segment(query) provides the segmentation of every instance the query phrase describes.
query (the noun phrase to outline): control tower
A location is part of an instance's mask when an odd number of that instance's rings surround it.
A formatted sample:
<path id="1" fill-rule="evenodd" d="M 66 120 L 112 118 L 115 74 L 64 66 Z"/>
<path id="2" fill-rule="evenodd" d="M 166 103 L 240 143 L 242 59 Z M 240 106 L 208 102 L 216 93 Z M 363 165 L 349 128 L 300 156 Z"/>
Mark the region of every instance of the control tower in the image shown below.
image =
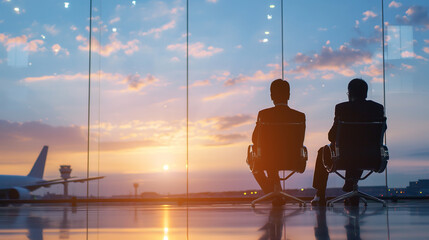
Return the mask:
<path id="1" fill-rule="evenodd" d="M 71 170 L 71 165 L 60 165 L 60 169 L 59 170 L 61 174 L 61 178 L 66 182 L 63 183 L 64 187 L 64 197 L 67 198 L 68 198 L 68 179 L 71 178 L 71 174 L 72 168 Z"/>

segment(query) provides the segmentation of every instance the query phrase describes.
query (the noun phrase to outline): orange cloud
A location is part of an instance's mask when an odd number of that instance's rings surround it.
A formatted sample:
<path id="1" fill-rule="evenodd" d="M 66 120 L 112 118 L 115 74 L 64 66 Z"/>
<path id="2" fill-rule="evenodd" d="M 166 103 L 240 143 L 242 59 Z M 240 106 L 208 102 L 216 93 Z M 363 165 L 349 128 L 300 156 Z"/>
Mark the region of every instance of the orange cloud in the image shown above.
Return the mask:
<path id="1" fill-rule="evenodd" d="M 421 29 L 424 31 L 429 30 L 429 19 L 428 10 L 426 6 L 413 5 L 406 11 L 406 15 L 402 16 L 396 16 L 396 20 L 401 24 L 419 25 L 423 25 L 425 27 Z"/>
<path id="2" fill-rule="evenodd" d="M 61 49 L 61 46 L 58 44 L 54 44 L 51 48 L 55 55 L 57 55 Z"/>
<path id="3" fill-rule="evenodd" d="M 171 21 L 158 28 L 153 28 L 147 31 L 148 32 L 143 32 L 139 33 L 139 35 L 143 36 L 152 35 L 150 34 L 155 34 L 155 38 L 159 38 L 160 37 L 160 33 L 169 29 L 172 29 L 176 27 L 176 22 L 175 20 L 171 20 Z"/>
<path id="4" fill-rule="evenodd" d="M 378 15 L 372 11 L 368 10 L 362 13 L 364 16 L 362 19 L 364 21 L 366 21 L 370 18 L 374 18 Z"/>
<path id="5" fill-rule="evenodd" d="M 189 85 L 189 88 L 198 87 L 204 86 L 208 86 L 211 85 L 210 80 L 206 79 L 207 80 L 198 80 Z M 182 86 L 181 89 L 186 89 L 186 86 Z"/>
<path id="6" fill-rule="evenodd" d="M 401 53 L 401 57 L 404 58 L 415 58 L 421 60 L 427 61 L 429 60 L 421 56 L 416 54 L 413 52 L 408 51 L 404 51 L 402 52 Z"/>
<path id="7" fill-rule="evenodd" d="M 158 81 L 159 81 L 159 79 L 150 74 L 147 74 L 146 77 L 142 78 L 139 74 L 131 74 L 133 75 L 128 75 L 124 80 L 124 82 L 128 84 L 128 89 L 137 91 L 150 84 L 152 84 Z"/>
<path id="8" fill-rule="evenodd" d="M 264 88 L 260 88 L 252 87 L 249 89 L 234 89 L 223 92 L 208 96 L 203 98 L 203 101 L 210 101 L 222 99 L 232 96 L 237 95 L 246 95 L 254 93 L 255 91 L 259 91 L 263 89 Z"/>
<path id="9" fill-rule="evenodd" d="M 222 52 L 223 50 L 222 48 L 218 48 L 211 46 L 209 46 L 206 48 L 204 43 L 198 42 L 189 45 L 189 55 L 194 57 L 197 58 L 201 58 L 213 56 L 215 54 Z M 186 53 L 186 43 L 180 43 L 176 44 L 172 44 L 167 46 L 167 50 L 174 51 L 178 51 Z"/>
<path id="10" fill-rule="evenodd" d="M 406 69 L 410 70 L 414 68 L 412 65 L 408 65 L 408 64 L 401 63 L 401 66 Z"/>
<path id="11" fill-rule="evenodd" d="M 140 90 L 145 87 L 160 80 L 151 74 L 147 74 L 146 77 L 142 77 L 138 74 L 133 74 L 125 75 L 117 73 L 108 73 L 101 71 L 99 72 L 95 72 L 91 74 L 91 79 L 99 79 L 102 81 L 111 81 L 128 85 L 128 89 L 131 90 L 136 91 Z M 78 73 L 74 74 L 69 74 L 49 75 L 37 77 L 28 77 L 23 79 L 23 82 L 31 83 L 35 82 L 46 81 L 66 81 L 87 80 L 89 76 L 84 73 Z"/>
<path id="12" fill-rule="evenodd" d="M 363 51 L 358 49 L 354 49 L 349 47 L 345 45 L 341 45 L 337 50 L 333 50 L 332 48 L 327 46 L 323 46 L 321 51 L 319 54 L 307 55 L 300 53 L 297 54 L 294 59 L 295 63 L 300 64 L 294 69 L 287 72 L 293 74 L 301 74 L 300 77 L 307 76 L 314 70 L 321 71 L 331 71 L 341 75 L 349 77 L 355 75 L 355 73 L 350 67 L 357 65 L 368 64 L 372 63 L 372 53 Z"/>
<path id="13" fill-rule="evenodd" d="M 104 46 L 101 46 L 99 42 L 96 38 L 93 38 L 92 43 L 92 51 L 97 53 L 102 56 L 107 57 L 114 53 L 115 53 L 121 50 L 124 51 L 125 54 L 130 55 L 139 50 L 138 44 L 140 43 L 139 40 L 135 39 L 129 41 L 124 44 L 119 40 L 116 39 L 117 33 L 114 33 L 109 36 L 110 43 Z M 76 38 L 77 41 L 82 42 L 85 44 L 83 45 L 78 46 L 78 49 L 82 51 L 89 51 L 89 46 L 88 42 L 86 38 L 80 35 L 79 34 Z"/>
<path id="14" fill-rule="evenodd" d="M 7 34 L 0 33 L 0 41 L 5 47 L 8 51 L 15 47 L 19 47 L 17 46 L 23 47 L 23 50 L 31 52 L 43 51 L 46 49 L 41 47 L 44 43 L 44 41 L 39 39 L 32 40 L 28 42 L 28 37 L 25 35 L 20 36 L 11 38 L 10 35 L 5 35 Z"/>
<path id="15" fill-rule="evenodd" d="M 111 24 L 115 23 L 120 21 L 120 17 L 117 17 L 112 19 L 108 22 Z"/>
<path id="16" fill-rule="evenodd" d="M 424 47 L 423 50 L 425 53 L 429 54 L 429 47 Z"/>
<path id="17" fill-rule="evenodd" d="M 229 79 L 225 81 L 224 86 L 231 86 L 235 85 L 239 83 L 242 83 L 250 81 L 269 81 L 273 80 L 277 78 L 281 78 L 281 69 L 279 64 L 268 64 L 267 66 L 275 69 L 273 69 L 266 73 L 265 73 L 261 70 L 257 70 L 252 76 L 248 76 L 241 74 L 240 74 L 236 77 L 229 78 Z"/>
<path id="18" fill-rule="evenodd" d="M 399 2 L 393 1 L 387 6 L 391 8 L 393 8 L 391 7 L 398 8 L 402 6 L 403 5 Z"/>
<path id="19" fill-rule="evenodd" d="M 205 119 L 201 121 L 202 125 L 207 126 L 212 126 L 214 129 L 219 130 L 226 130 L 255 122 L 255 116 L 251 115 L 243 114 L 235 114 L 237 115 L 227 116 L 219 116 Z"/>
<path id="20" fill-rule="evenodd" d="M 329 80 L 333 78 L 334 76 L 334 74 L 330 73 L 328 74 L 326 74 L 322 76 L 322 79 Z"/>

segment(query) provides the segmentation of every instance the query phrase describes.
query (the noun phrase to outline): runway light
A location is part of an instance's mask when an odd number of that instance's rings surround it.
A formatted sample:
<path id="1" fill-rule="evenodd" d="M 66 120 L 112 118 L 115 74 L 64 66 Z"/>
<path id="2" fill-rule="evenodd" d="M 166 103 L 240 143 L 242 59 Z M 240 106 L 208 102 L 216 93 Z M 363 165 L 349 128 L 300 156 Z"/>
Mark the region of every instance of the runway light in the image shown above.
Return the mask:
<path id="1" fill-rule="evenodd" d="M 269 15 L 268 13 L 267 18 L 269 20 L 273 19 L 272 18 L 272 15 Z"/>
<path id="2" fill-rule="evenodd" d="M 247 195 L 246 191 L 245 193 L 244 191 L 243 195 Z"/>
<path id="3" fill-rule="evenodd" d="M 268 7 L 272 8 L 275 8 L 275 5 L 272 4 Z"/>
<path id="4" fill-rule="evenodd" d="M 43 40 L 44 39 L 46 38 L 45 35 L 42 34 L 41 36 Z"/>
<path id="5" fill-rule="evenodd" d="M 254 193 L 257 194 L 256 190 Z"/>
<path id="6" fill-rule="evenodd" d="M 265 35 L 269 35 L 271 33 L 269 31 L 265 31 Z"/>
<path id="7" fill-rule="evenodd" d="M 422 191 L 420 191 L 420 194 L 422 194 Z"/>
<path id="8" fill-rule="evenodd" d="M 263 43 L 267 43 L 269 40 L 266 38 L 262 40 Z"/>
<path id="9" fill-rule="evenodd" d="M 253 192 L 250 193 L 253 194 Z"/>
<path id="10" fill-rule="evenodd" d="M 71 3 L 68 2 L 64 2 L 64 6 L 65 8 L 69 8 L 69 4 Z"/>
<path id="11" fill-rule="evenodd" d="M 136 1 L 132 1 L 132 5 L 136 6 L 134 5 L 136 5 Z"/>
<path id="12" fill-rule="evenodd" d="M 117 32 L 117 28 L 112 28 L 112 32 Z"/>
<path id="13" fill-rule="evenodd" d="M 15 6 L 14 10 L 18 15 L 20 12 L 20 8 L 16 7 Z"/>
<path id="14" fill-rule="evenodd" d="M 301 191 L 304 191 L 303 187 L 302 189 L 301 187 Z"/>

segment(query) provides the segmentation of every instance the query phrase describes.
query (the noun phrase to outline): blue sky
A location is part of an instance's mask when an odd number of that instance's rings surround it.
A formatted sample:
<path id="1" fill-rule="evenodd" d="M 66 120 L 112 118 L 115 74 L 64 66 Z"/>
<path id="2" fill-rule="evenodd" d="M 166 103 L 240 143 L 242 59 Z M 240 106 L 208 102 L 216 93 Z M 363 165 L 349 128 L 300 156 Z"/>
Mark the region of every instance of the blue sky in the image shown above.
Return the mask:
<path id="1" fill-rule="evenodd" d="M 117 187 L 105 188 L 103 195 L 131 192 L 133 181 L 140 181 L 147 191 L 180 192 L 185 191 L 186 132 L 186 1 L 94 1 L 91 84 L 91 174 L 96 175 L 98 170 L 108 177 L 101 183 L 105 186 L 115 183 Z M 280 1 L 262 1 L 190 0 L 189 5 L 189 163 L 191 191 L 213 191 L 246 189 L 258 187 L 243 162 L 258 110 L 272 106 L 269 96 L 269 83 L 281 77 L 282 51 Z M 0 161 L 5 174 L 26 174 L 42 145 L 51 145 L 46 172 L 47 177 L 58 177 L 58 164 L 71 164 L 76 175 L 83 176 L 86 169 L 86 147 L 88 76 L 89 1 L 45 2 L 5 0 L 0 3 L 0 79 L 2 86 L 0 90 L 0 138 L 2 155 Z M 327 143 L 327 133 L 332 123 L 335 104 L 347 100 L 347 82 L 354 77 L 363 77 L 370 85 L 369 99 L 383 103 L 381 1 L 284 1 L 284 73 L 292 88 L 290 106 L 307 114 L 306 146 L 310 149 L 306 173 L 295 178 L 289 187 L 310 187 L 317 148 Z M 429 153 L 428 138 L 428 84 L 426 80 L 429 55 L 429 28 L 428 3 L 421 1 L 385 1 L 386 43 L 386 92 L 388 125 L 387 140 L 392 156 L 389 165 L 389 184 L 403 187 L 409 181 L 424 178 L 429 166 L 426 160 Z M 384 185 L 384 174 L 378 174 L 364 183 L 371 185 Z M 332 176 L 330 185 L 339 186 L 342 180 Z M 75 192 L 79 193 L 82 186 L 77 185 Z"/>

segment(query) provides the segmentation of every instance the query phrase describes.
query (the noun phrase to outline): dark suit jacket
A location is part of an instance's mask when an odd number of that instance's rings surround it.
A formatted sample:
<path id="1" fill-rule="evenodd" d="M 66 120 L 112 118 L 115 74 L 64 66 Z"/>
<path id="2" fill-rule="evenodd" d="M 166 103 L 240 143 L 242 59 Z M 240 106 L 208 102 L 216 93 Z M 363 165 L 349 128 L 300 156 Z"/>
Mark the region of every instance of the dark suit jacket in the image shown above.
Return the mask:
<path id="1" fill-rule="evenodd" d="M 354 101 L 344 102 L 336 105 L 335 110 L 335 116 L 333 125 L 330 130 L 328 136 L 330 142 L 334 143 L 336 138 L 336 133 L 338 126 L 338 121 L 353 122 L 379 122 L 386 121 L 386 119 L 384 111 L 384 107 L 380 104 L 370 100 L 362 100 L 360 101 Z M 387 128 L 386 124 L 384 130 Z"/>
<path id="2" fill-rule="evenodd" d="M 296 123 L 304 123 L 304 130 L 305 128 L 305 114 L 301 112 L 295 110 L 285 105 L 278 105 L 271 108 L 263 109 L 258 113 L 257 122 L 275 122 Z M 259 127 L 256 124 L 252 137 L 252 141 L 254 145 L 253 149 L 257 149 L 258 141 L 257 143 Z"/>

